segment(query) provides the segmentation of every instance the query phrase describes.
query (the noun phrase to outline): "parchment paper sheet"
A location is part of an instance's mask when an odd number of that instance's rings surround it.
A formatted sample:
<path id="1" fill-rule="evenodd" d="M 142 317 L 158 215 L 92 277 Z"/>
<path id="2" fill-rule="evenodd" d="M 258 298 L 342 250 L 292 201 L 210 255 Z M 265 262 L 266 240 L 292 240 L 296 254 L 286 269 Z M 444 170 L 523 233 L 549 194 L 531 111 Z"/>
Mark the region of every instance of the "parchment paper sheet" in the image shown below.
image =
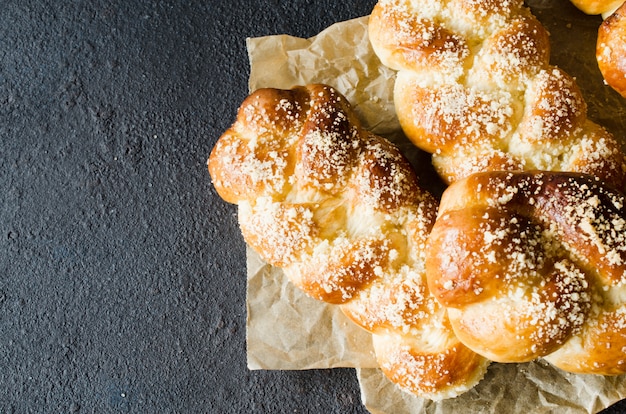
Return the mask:
<path id="1" fill-rule="evenodd" d="M 356 367 L 364 405 L 373 413 L 397 414 L 408 413 L 533 413 L 557 411 L 561 413 L 595 413 L 626 397 L 626 376 L 610 378 L 567 374 L 541 361 L 525 364 L 492 364 L 486 376 L 476 388 L 457 398 L 436 403 L 414 397 L 400 391 L 377 369 L 369 335 L 346 319 L 338 307 L 321 303 L 309 298 L 291 285 L 281 271 L 266 264 L 248 247 L 247 268 L 248 272 L 247 323 L 248 365 L 250 369 L 276 369 L 293 370 L 317 368 Z M 367 16 L 349 21 L 335 24 L 310 40 L 283 35 L 247 39 L 251 68 L 249 83 L 250 92 L 262 87 L 288 88 L 309 83 L 326 83 L 336 88 L 350 100 L 365 127 L 395 142 L 411 160 L 421 177 L 423 186 L 436 194 L 443 190 L 430 165 L 430 158 L 413 147 L 401 133 L 394 111 L 392 96 L 394 72 L 382 66 L 371 50 L 367 36 Z"/>

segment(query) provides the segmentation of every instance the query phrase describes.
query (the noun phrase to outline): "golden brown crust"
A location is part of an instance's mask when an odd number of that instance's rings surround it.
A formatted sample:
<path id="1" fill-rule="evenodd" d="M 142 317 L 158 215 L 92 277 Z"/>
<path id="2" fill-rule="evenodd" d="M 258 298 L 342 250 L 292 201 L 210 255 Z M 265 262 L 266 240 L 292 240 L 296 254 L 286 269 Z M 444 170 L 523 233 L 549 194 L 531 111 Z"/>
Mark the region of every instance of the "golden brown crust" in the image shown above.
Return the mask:
<path id="1" fill-rule="evenodd" d="M 607 84 L 623 96 L 626 97 L 626 2 L 612 14 L 606 18 L 600 26 L 598 33 L 598 37 L 596 51 L 598 66 Z"/>
<path id="2" fill-rule="evenodd" d="M 588 172 L 621 189 L 626 185 L 626 159 L 619 144 L 612 135 L 588 119 L 585 101 L 573 78 L 550 63 L 550 45 L 547 31 L 523 4 L 522 0 L 493 1 L 481 0 L 427 1 L 407 0 L 379 0 L 369 19 L 369 35 L 374 50 L 384 64 L 398 71 L 394 94 L 396 109 L 401 126 L 408 137 L 415 145 L 433 154 L 433 164 L 445 182 L 450 183 L 479 171 L 506 170 L 538 170 Z"/>
<path id="3" fill-rule="evenodd" d="M 623 0 L 570 0 L 574 5 L 585 13 L 592 15 L 601 15 L 604 20 L 599 28 L 596 49 L 596 57 L 598 66 L 606 84 L 619 93 L 622 97 L 626 97 L 626 2 Z"/>
<path id="4" fill-rule="evenodd" d="M 489 362 L 468 348 L 456 339 L 453 334 L 443 340 L 436 338 L 442 344 L 435 344 L 432 352 L 424 352 L 433 344 L 426 344 L 414 338 L 389 335 L 384 336 L 374 335 L 374 346 L 376 350 L 380 367 L 383 372 L 403 390 L 420 395 L 426 398 L 437 400 L 453 397 L 472 388 L 472 384 L 479 381 Z"/>
<path id="5" fill-rule="evenodd" d="M 424 267 L 426 242 L 436 216 L 437 203 L 434 197 L 420 188 L 415 173 L 409 163 L 394 145 L 362 128 L 345 98 L 332 88 L 324 85 L 310 85 L 290 90 L 260 89 L 243 102 L 235 123 L 218 141 L 209 157 L 208 166 L 216 190 L 227 201 L 238 204 L 241 231 L 247 243 L 269 263 L 282 268 L 293 283 L 314 298 L 333 304 L 338 304 L 349 318 L 378 338 L 377 356 L 392 379 L 411 392 L 435 399 L 454 396 L 472 387 L 482 378 L 488 362 L 459 343 L 451 330 L 447 315 L 428 290 Z M 411 360 L 395 357 L 405 352 L 408 342 L 413 359 L 427 359 L 433 363 L 418 370 L 406 364 Z M 450 338 L 439 344 L 417 342 L 412 339 L 427 332 L 435 338 Z M 434 378 L 443 374 L 447 380 L 433 384 L 421 382 L 422 377 Z"/>
<path id="6" fill-rule="evenodd" d="M 622 351 L 626 348 L 626 211 L 624 196 L 589 175 L 573 173 L 531 172 L 488 172 L 473 175 L 451 185 L 443 194 L 439 212 L 429 240 L 426 265 L 430 290 L 440 303 L 448 309 L 451 324 L 459 340 L 474 351 L 492 360 L 504 362 L 522 362 L 544 357 L 560 368 L 581 373 L 617 374 L 626 372 Z"/>
<path id="7" fill-rule="evenodd" d="M 605 292 L 602 305 L 593 311 L 579 334 L 573 337 L 555 352 L 545 357 L 546 360 L 566 371 L 583 374 L 612 375 L 620 375 L 626 372 L 626 306 L 622 300 L 620 304 L 606 303 L 607 296 Z M 624 298 L 624 287 L 617 289 Z"/>
<path id="8" fill-rule="evenodd" d="M 625 0 L 571 0 L 572 4 L 573 4 L 579 9 L 587 14 L 593 15 L 610 13 L 619 7 Z"/>

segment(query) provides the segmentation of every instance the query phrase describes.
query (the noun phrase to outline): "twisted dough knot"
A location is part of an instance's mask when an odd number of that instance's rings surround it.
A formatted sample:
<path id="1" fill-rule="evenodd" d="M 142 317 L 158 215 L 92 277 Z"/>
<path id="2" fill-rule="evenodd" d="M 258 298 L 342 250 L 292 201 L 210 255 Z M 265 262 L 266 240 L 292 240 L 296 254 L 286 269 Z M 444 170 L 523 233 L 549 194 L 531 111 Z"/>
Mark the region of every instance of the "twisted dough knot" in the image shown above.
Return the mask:
<path id="1" fill-rule="evenodd" d="M 626 184 L 626 161 L 619 144 L 610 133 L 587 118 L 586 104 L 573 78 L 558 68 L 549 64 L 550 48 L 548 33 L 520 0 L 379 0 L 369 19 L 370 41 L 382 63 L 398 71 L 395 85 L 394 98 L 399 121 L 408 138 L 417 146 L 433 154 L 433 164 L 443 179 L 450 183 L 479 171 L 520 170 L 574 171 L 592 174 L 621 189 Z"/>
<path id="2" fill-rule="evenodd" d="M 310 85 L 289 90 L 261 89 L 247 98 L 241 106 L 235 123 L 218 141 L 209 158 L 208 167 L 216 189 L 224 199 L 239 206 L 239 223 L 245 240 L 269 263 L 281 268 L 294 284 L 316 299 L 339 305 L 348 317 L 373 334 L 374 347 L 382 369 L 391 379 L 403 388 L 424 397 L 436 399 L 454 396 L 472 387 L 482 378 L 488 362 L 461 344 L 452 332 L 444 309 L 428 291 L 424 267 L 424 251 L 427 238 L 436 216 L 437 202 L 430 194 L 422 190 L 409 163 L 391 143 L 362 129 L 345 98 L 332 88 L 321 85 Z"/>
<path id="3" fill-rule="evenodd" d="M 610 375 L 626 373 L 626 198 L 588 175 L 572 173 L 486 172 L 456 182 L 445 190 L 428 245 L 426 266 L 431 292 L 448 311 L 451 324 L 461 342 L 485 357 L 502 362 L 522 362 L 544 357 L 556 366 L 572 372 Z"/>

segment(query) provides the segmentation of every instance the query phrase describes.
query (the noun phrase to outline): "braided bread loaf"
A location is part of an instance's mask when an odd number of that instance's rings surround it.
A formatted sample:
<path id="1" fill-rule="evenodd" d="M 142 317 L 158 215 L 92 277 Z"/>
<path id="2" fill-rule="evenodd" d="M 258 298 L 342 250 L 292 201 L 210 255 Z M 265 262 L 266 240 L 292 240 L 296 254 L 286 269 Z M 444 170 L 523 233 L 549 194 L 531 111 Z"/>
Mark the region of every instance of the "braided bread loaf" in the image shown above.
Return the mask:
<path id="1" fill-rule="evenodd" d="M 339 306 L 350 319 L 373 334 L 374 349 L 383 372 L 403 389 L 430 399 L 453 397 L 474 386 L 484 375 L 488 362 L 461 344 L 452 332 L 444 309 L 428 291 L 424 267 L 424 247 L 436 215 L 437 201 L 418 186 L 417 178 L 409 163 L 391 143 L 362 129 L 346 99 L 329 86 L 311 85 L 289 90 L 261 89 L 249 96 L 241 106 L 235 123 L 218 141 L 210 155 L 208 166 L 216 190 L 225 201 L 238 204 L 240 228 L 247 243 L 269 263 L 282 269 L 293 283 L 314 298 Z"/>
<path id="2" fill-rule="evenodd" d="M 479 171 L 520 170 L 572 171 L 592 174 L 622 189 L 626 181 L 626 164 L 619 144 L 610 133 L 587 118 L 587 106 L 574 80 L 561 69 L 549 64 L 550 50 L 548 33 L 520 0 L 380 0 L 374 8 L 369 21 L 369 35 L 374 50 L 384 65 L 398 71 L 395 86 L 394 99 L 400 123 L 407 137 L 420 148 L 433 154 L 433 164 L 444 181 L 450 183 Z"/>
<path id="3" fill-rule="evenodd" d="M 522 362 L 544 357 L 558 367 L 571 372 L 609 375 L 626 373 L 626 197 L 589 176 L 573 173 L 531 172 L 484 172 L 456 182 L 444 191 L 437 219 L 428 244 L 426 266 L 430 291 L 448 310 L 452 326 L 459 339 L 472 350 L 496 362 Z"/>

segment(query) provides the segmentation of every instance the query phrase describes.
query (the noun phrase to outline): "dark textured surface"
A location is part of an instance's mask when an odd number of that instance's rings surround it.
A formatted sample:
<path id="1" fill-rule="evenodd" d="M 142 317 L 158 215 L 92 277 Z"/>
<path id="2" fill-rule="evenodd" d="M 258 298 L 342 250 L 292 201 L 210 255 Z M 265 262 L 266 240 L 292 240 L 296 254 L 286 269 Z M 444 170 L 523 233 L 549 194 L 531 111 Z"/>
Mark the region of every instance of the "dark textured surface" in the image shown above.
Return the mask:
<path id="1" fill-rule="evenodd" d="M 221 201 L 212 188 L 204 165 L 214 142 L 230 124 L 247 90 L 248 64 L 244 39 L 249 36 L 286 33 L 302 37 L 312 36 L 334 22 L 368 14 L 376 1 L 229 1 L 224 3 L 175 1 L 54 1 L 4 0 L 0 6 L 0 298 L 0 413 L 113 412 L 157 413 L 179 412 L 236 413 L 364 413 L 354 372 L 349 369 L 295 372 L 247 371 L 245 360 L 245 249 L 236 224 L 235 209 Z"/>

